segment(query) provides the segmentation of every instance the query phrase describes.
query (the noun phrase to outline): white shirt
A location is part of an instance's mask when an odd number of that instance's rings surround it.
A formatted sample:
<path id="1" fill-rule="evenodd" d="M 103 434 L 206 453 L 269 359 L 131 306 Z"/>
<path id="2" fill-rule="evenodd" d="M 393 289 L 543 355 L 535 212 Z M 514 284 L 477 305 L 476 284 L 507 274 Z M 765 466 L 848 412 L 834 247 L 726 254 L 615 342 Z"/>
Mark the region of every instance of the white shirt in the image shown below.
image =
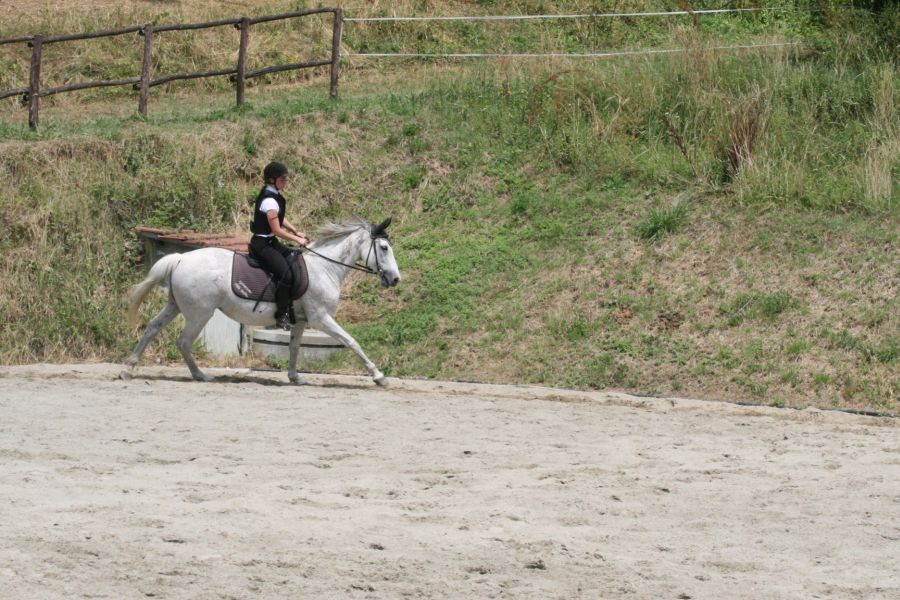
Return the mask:
<path id="1" fill-rule="evenodd" d="M 259 211 L 266 215 L 270 210 L 274 210 L 277 214 L 279 210 L 278 202 L 272 197 L 267 197 L 261 202 Z M 265 189 L 274 193 L 279 193 L 277 189 L 270 185 L 267 185 Z M 270 234 L 261 234 L 261 237 L 270 237 L 274 236 L 274 233 Z"/>

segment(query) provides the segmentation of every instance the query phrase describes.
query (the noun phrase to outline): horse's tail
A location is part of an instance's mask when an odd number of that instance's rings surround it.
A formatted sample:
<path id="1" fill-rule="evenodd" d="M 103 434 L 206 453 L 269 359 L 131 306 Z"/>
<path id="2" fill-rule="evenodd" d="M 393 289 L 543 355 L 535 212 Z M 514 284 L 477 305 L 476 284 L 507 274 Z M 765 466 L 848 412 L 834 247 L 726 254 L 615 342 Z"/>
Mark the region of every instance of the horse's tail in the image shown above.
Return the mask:
<path id="1" fill-rule="evenodd" d="M 128 297 L 128 307 L 126 315 L 129 323 L 132 327 L 138 323 L 137 314 L 139 307 L 145 298 L 156 284 L 164 287 L 168 287 L 170 277 L 173 270 L 179 263 L 182 257 L 181 254 L 176 253 L 174 254 L 169 254 L 161 258 L 153 265 L 145 279 L 131 288 Z"/>

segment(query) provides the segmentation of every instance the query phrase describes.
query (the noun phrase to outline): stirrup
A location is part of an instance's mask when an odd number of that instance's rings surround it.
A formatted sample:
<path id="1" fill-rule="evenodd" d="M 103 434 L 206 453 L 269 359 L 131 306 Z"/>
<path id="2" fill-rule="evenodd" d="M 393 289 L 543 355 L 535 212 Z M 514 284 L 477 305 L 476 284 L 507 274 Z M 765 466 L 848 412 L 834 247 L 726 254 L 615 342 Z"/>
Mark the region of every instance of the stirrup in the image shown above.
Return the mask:
<path id="1" fill-rule="evenodd" d="M 276 325 L 280 327 L 286 331 L 290 331 L 292 328 L 292 324 L 289 313 L 284 313 L 277 317 L 276 318 Z"/>

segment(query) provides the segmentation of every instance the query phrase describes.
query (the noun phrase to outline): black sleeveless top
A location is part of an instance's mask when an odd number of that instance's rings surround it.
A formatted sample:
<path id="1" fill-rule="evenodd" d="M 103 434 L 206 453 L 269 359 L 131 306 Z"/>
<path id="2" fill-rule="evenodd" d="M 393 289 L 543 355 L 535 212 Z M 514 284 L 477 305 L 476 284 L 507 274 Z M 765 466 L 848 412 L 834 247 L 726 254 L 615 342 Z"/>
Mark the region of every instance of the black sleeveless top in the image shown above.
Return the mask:
<path id="1" fill-rule="evenodd" d="M 278 216 L 279 224 L 283 226 L 286 204 L 286 200 L 280 193 L 267 187 L 263 187 L 258 196 L 254 204 L 254 211 L 250 226 L 251 232 L 257 235 L 263 235 L 268 236 L 273 234 L 269 224 L 267 214 L 260 211 L 261 204 L 267 198 L 274 198 L 278 204 Z"/>

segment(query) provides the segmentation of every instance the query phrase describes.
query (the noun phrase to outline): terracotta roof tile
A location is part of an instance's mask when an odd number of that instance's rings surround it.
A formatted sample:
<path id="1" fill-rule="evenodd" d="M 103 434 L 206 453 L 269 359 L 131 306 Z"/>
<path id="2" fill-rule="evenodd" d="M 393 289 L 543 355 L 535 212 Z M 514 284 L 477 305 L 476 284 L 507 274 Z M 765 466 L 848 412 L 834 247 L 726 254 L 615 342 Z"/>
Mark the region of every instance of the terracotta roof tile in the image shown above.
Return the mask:
<path id="1" fill-rule="evenodd" d="M 139 236 L 150 239 L 174 242 L 195 248 L 210 247 L 217 247 L 237 251 L 246 252 L 249 239 L 249 235 L 231 235 L 220 233 L 198 232 L 192 231 L 138 226 L 136 230 Z"/>

